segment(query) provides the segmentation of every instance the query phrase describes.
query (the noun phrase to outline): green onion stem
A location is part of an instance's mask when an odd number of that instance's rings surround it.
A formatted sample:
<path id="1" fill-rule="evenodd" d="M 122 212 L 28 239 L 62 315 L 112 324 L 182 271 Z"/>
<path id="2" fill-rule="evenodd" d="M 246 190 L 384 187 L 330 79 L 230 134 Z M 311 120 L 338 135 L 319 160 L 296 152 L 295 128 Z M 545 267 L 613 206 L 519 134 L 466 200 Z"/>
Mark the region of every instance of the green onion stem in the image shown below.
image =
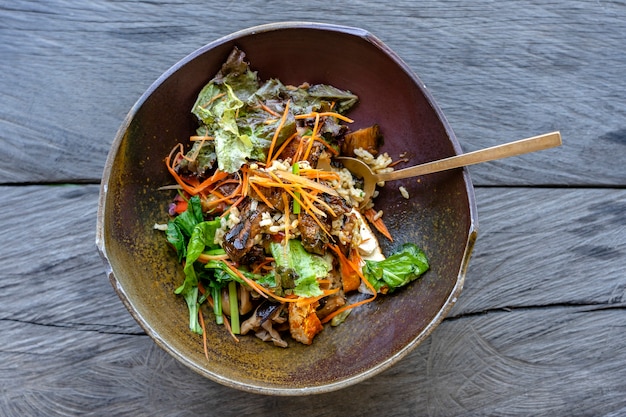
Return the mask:
<path id="1" fill-rule="evenodd" d="M 230 323 L 233 334 L 240 334 L 240 327 L 239 312 L 237 290 L 237 283 L 234 281 L 230 281 L 228 286 L 229 292 L 230 315 L 231 321 Z"/>
<path id="2" fill-rule="evenodd" d="M 222 291 L 218 288 L 213 287 L 212 290 L 213 304 L 214 313 L 216 317 L 216 323 L 218 324 L 222 324 L 224 323 L 222 311 L 221 292 Z"/>
<path id="3" fill-rule="evenodd" d="M 295 214 L 299 214 L 300 212 L 300 204 L 298 200 L 301 198 L 301 194 L 299 191 L 295 191 L 294 195 L 298 198 L 293 200 L 293 213 Z M 299 175 L 299 166 L 298 162 L 297 162 L 292 165 L 292 173 L 295 175 Z"/>

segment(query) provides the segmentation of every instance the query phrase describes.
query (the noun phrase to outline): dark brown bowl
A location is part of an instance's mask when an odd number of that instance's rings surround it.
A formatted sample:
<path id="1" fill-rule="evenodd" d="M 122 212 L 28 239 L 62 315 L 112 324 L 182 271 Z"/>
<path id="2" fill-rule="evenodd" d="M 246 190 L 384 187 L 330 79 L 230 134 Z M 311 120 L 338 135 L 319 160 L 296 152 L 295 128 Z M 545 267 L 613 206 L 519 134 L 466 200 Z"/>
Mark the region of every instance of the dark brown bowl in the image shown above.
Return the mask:
<path id="1" fill-rule="evenodd" d="M 97 246 L 106 264 L 109 279 L 130 313 L 157 344 L 193 370 L 224 385 L 256 393 L 279 395 L 301 395 L 333 391 L 360 382 L 390 367 L 419 345 L 439 324 L 459 296 L 476 233 L 477 221 L 473 189 L 467 170 L 461 169 L 388 184 L 376 203 L 385 212 L 384 219 L 395 239 L 393 243 L 380 239 L 386 253 L 405 242 L 413 242 L 425 249 L 432 268 L 421 278 L 405 288 L 354 310 L 342 326 L 325 328 L 310 347 L 293 342 L 288 349 L 278 348 L 252 337 L 243 337 L 235 344 L 223 327 L 207 323 L 209 361 L 204 356 L 201 337 L 188 331 L 188 311 L 184 300 L 173 291 L 183 280 L 182 271 L 160 232 L 153 230 L 153 224 L 167 222 L 167 207 L 172 195 L 156 189 L 172 182 L 163 160 L 176 143 L 186 141 L 198 125 L 190 110 L 200 89 L 216 73 L 235 44 L 241 48 L 262 79 L 275 77 L 288 84 L 326 83 L 357 93 L 361 102 L 350 114 L 356 128 L 378 123 L 386 139 L 383 149 L 395 158 L 406 152 L 411 165 L 460 153 L 460 146 L 442 113 L 422 83 L 407 65 L 377 38 L 362 29 L 301 22 L 264 25 L 244 30 L 214 41 L 187 56 L 159 78 L 134 105 L 119 130 L 108 157 L 102 181 L 97 229 Z M 407 201 L 397 190 L 403 184 L 411 196 Z"/>

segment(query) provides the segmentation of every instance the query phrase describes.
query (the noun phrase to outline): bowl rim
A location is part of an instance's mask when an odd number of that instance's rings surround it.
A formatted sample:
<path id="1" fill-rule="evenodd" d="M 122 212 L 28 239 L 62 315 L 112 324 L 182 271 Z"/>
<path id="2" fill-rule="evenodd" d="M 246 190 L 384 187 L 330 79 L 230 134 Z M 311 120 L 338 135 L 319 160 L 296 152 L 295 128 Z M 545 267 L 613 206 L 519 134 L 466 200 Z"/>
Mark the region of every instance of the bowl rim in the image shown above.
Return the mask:
<path id="1" fill-rule="evenodd" d="M 117 131 L 105 162 L 100 188 L 96 224 L 96 246 L 105 267 L 106 274 L 119 297 L 131 315 L 156 344 L 190 369 L 216 382 L 229 387 L 257 394 L 285 396 L 299 396 L 332 392 L 356 384 L 387 370 L 407 355 L 426 339 L 443 320 L 455 304 L 463 288 L 467 270 L 478 232 L 477 210 L 473 185 L 467 167 L 461 168 L 469 205 L 469 222 L 468 235 L 462 260 L 454 287 L 440 309 L 435 316 L 422 331 L 400 350 L 382 362 L 360 373 L 338 381 L 316 386 L 297 388 L 285 388 L 271 387 L 235 380 L 213 372 L 194 363 L 169 346 L 149 323 L 137 314 L 128 295 L 117 279 L 107 253 L 107 243 L 104 235 L 105 225 L 105 215 L 109 181 L 114 161 L 129 126 L 144 102 L 173 74 L 192 60 L 218 46 L 235 40 L 239 38 L 260 33 L 290 29 L 310 29 L 336 32 L 356 36 L 382 50 L 417 84 L 444 127 L 449 140 L 456 154 L 462 153 L 460 145 L 445 116 L 428 89 L 418 76 L 397 54 L 378 38 L 367 30 L 357 27 L 309 21 L 284 21 L 258 25 L 239 30 L 210 42 L 190 53 L 174 64 L 154 81 L 131 107 Z"/>

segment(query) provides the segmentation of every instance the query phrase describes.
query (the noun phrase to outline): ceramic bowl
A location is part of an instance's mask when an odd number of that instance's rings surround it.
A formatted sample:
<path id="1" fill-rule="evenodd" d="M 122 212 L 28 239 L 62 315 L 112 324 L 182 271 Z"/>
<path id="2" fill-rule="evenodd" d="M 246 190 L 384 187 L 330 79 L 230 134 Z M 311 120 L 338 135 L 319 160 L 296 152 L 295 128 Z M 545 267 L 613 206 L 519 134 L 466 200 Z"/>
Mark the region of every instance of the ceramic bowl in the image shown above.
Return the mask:
<path id="1" fill-rule="evenodd" d="M 401 58 L 373 35 L 363 29 L 314 23 L 293 22 L 266 25 L 243 30 L 210 43 L 182 59 L 151 85 L 129 112 L 112 145 L 102 180 L 97 227 L 97 246 L 105 262 L 110 281 L 130 313 L 159 346 L 193 370 L 223 385 L 251 392 L 274 395 L 302 395 L 327 392 L 355 384 L 386 370 L 423 342 L 449 312 L 460 293 L 476 233 L 477 222 L 473 188 L 467 170 L 460 169 L 387 184 L 376 203 L 384 212 L 384 219 L 394 238 L 393 243 L 381 238 L 382 250 L 388 253 L 404 242 L 414 242 L 425 250 L 432 267 L 423 277 L 397 292 L 355 309 L 343 325 L 325 328 L 310 347 L 291 341 L 288 349 L 281 349 L 250 336 L 235 343 L 222 327 L 207 321 L 208 361 L 204 356 L 202 338 L 188 330 L 188 312 L 183 298 L 173 293 L 183 280 L 183 272 L 162 233 L 153 229 L 153 224 L 167 222 L 167 207 L 173 195 L 157 189 L 172 182 L 163 160 L 177 142 L 186 142 L 198 124 L 190 110 L 200 90 L 217 72 L 235 45 L 242 49 L 261 79 L 276 77 L 286 84 L 325 83 L 354 92 L 361 100 L 350 114 L 354 129 L 378 123 L 385 138 L 382 150 L 397 159 L 402 153 L 412 165 L 457 154 L 462 151 L 447 121 L 425 86 Z M 411 196 L 406 200 L 397 189 L 402 184 Z"/>

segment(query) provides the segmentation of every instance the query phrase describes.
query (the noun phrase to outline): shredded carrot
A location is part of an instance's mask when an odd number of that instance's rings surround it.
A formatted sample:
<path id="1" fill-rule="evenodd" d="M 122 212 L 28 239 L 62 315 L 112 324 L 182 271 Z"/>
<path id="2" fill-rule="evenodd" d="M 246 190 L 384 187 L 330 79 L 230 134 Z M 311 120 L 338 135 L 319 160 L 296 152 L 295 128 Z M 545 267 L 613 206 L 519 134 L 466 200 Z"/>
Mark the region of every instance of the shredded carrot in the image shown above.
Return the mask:
<path id="1" fill-rule="evenodd" d="M 198 309 L 198 313 L 200 324 L 202 329 L 203 345 L 204 353 L 207 360 L 208 361 L 209 360 L 208 353 L 207 340 L 206 331 L 206 327 L 204 321 L 202 312 L 200 308 Z"/>
<path id="2" fill-rule="evenodd" d="M 229 206 L 228 209 L 223 212 L 220 216 L 221 217 L 223 217 L 227 214 L 234 208 L 238 206 L 245 198 L 246 197 L 245 195 L 241 195 L 238 199 Z"/>
<path id="3" fill-rule="evenodd" d="M 335 156 L 339 154 L 339 152 L 335 149 L 322 138 L 321 136 L 317 135 L 314 139 L 321 143 Z"/>
<path id="4" fill-rule="evenodd" d="M 324 318 L 321 322 L 326 323 L 339 314 L 350 309 L 363 305 L 372 301 L 377 297 L 377 292 L 375 289 L 364 276 L 359 266 L 360 262 L 360 258 L 356 255 L 357 259 L 351 261 L 343 254 L 338 246 L 331 244 L 327 246 L 336 253 L 342 267 L 346 266 L 349 269 L 353 270 L 358 274 L 362 281 L 372 293 L 372 297 L 344 306 L 336 310 Z"/>
<path id="5" fill-rule="evenodd" d="M 173 177 L 176 181 L 188 194 L 193 195 L 194 188 L 191 186 L 180 177 L 171 164 L 171 161 L 175 151 L 178 149 L 179 151 L 176 155 L 182 154 L 182 148 L 183 150 L 182 144 L 178 144 L 178 145 L 174 147 L 168 156 L 166 157 L 165 162 L 168 170 Z"/>
<path id="6" fill-rule="evenodd" d="M 387 166 L 389 167 L 393 167 L 399 164 L 400 163 L 405 162 L 409 162 L 409 159 L 407 158 L 401 158 L 403 159 L 398 159 L 392 162 Z"/>
<path id="7" fill-rule="evenodd" d="M 393 241 L 393 238 L 388 230 L 381 217 L 376 218 L 376 212 L 372 207 L 364 212 L 364 214 L 368 221 L 382 234 L 391 241 Z"/>
<path id="8" fill-rule="evenodd" d="M 317 116 L 318 115 L 321 117 L 333 117 L 339 119 L 348 123 L 352 123 L 354 121 L 353 120 L 347 117 L 335 112 L 311 112 L 311 113 L 299 115 L 295 116 L 296 119 L 302 119 L 313 118 Z"/>
<path id="9" fill-rule="evenodd" d="M 340 289 L 338 288 L 333 288 L 335 289 L 322 290 L 323 293 L 321 295 L 314 297 L 301 298 L 295 302 L 299 306 L 303 306 L 312 304 L 316 302 L 325 297 L 338 293 Z"/>
<path id="10" fill-rule="evenodd" d="M 271 297 L 278 301 L 285 302 L 297 302 L 304 298 L 300 297 L 288 298 L 279 296 L 263 286 L 248 278 L 232 264 L 228 261 L 223 261 L 229 268 L 232 271 L 236 274 L 253 289 L 262 296 L 266 298 Z"/>
<path id="11" fill-rule="evenodd" d="M 303 187 L 312 189 L 327 193 L 333 195 L 338 195 L 336 190 L 326 185 L 312 180 L 308 178 L 285 171 L 274 171 L 277 173 L 275 175 L 281 179 L 291 182 L 293 184 L 297 184 Z"/>
<path id="12" fill-rule="evenodd" d="M 206 263 L 210 261 L 217 260 L 226 260 L 230 257 L 226 254 L 216 255 L 212 255 L 201 253 L 203 254 L 200 254 L 197 260 L 198 262 L 202 263 Z"/>
<path id="13" fill-rule="evenodd" d="M 276 153 L 272 158 L 272 160 L 273 160 L 281 154 L 289 143 L 296 137 L 300 134 L 296 131 L 296 132 L 286 139 L 280 147 L 276 152 Z M 269 162 L 268 160 L 268 166 L 271 162 L 271 159 Z"/>
<path id="14" fill-rule="evenodd" d="M 318 112 L 315 117 L 315 120 L 314 125 L 308 145 L 307 149 L 304 154 L 303 159 L 307 160 L 309 156 L 314 142 L 317 135 L 319 131 L 320 125 L 320 117 Z"/>
<path id="15" fill-rule="evenodd" d="M 303 209 L 304 208 L 307 214 L 312 215 L 318 216 L 323 218 L 327 217 L 327 214 L 313 204 L 317 199 L 309 193 L 305 192 L 301 192 L 300 196 L 296 196 L 295 193 L 290 190 L 286 189 L 286 191 L 294 196 L 294 200 L 295 198 Z"/>
<path id="16" fill-rule="evenodd" d="M 295 153 L 293 157 L 294 161 L 299 161 L 303 159 L 302 157 L 302 153 L 304 150 L 304 146 L 307 142 L 303 136 L 300 141 L 297 148 Z"/>
<path id="17" fill-rule="evenodd" d="M 266 257 L 265 260 L 258 264 L 252 271 L 253 274 L 259 273 L 260 270 L 267 266 L 272 262 L 274 261 L 274 258 L 272 257 Z"/>
<path id="18" fill-rule="evenodd" d="M 220 98 L 226 95 L 226 93 L 221 93 L 212 97 L 208 102 L 203 105 L 202 105 L 199 107 L 205 108 L 207 107 L 215 101 Z"/>
<path id="19" fill-rule="evenodd" d="M 194 162 L 199 154 L 201 149 L 203 145 L 206 140 L 207 139 L 203 138 L 201 140 L 200 146 L 198 146 L 191 157 L 184 155 L 183 158 L 190 162 Z"/>
<path id="20" fill-rule="evenodd" d="M 189 137 L 190 141 L 199 141 L 210 140 L 214 140 L 215 138 L 211 136 L 198 136 L 194 135 Z"/>
<path id="21" fill-rule="evenodd" d="M 233 272 L 253 289 L 258 293 L 265 298 L 268 298 L 268 292 L 272 293 L 261 286 L 252 280 L 248 278 L 232 264 L 228 261 L 224 261 L 228 268 Z"/>
<path id="22" fill-rule="evenodd" d="M 166 165 L 169 172 L 176 181 L 181 187 L 185 191 L 192 196 L 199 194 L 216 182 L 228 176 L 229 174 L 223 171 L 217 170 L 208 178 L 199 184 L 191 184 L 190 181 L 186 181 L 178 175 L 172 163 L 172 159 L 176 150 L 178 150 L 177 157 L 183 155 L 183 149 L 182 144 L 177 144 L 172 150 L 165 160 Z"/>
<path id="23" fill-rule="evenodd" d="M 284 242 L 286 243 L 289 241 L 290 237 L 290 226 L 291 222 L 290 218 L 289 199 L 287 194 L 283 192 L 282 197 L 282 198 L 284 206 L 284 217 L 285 233 Z"/>
<path id="24" fill-rule="evenodd" d="M 271 109 L 266 105 L 263 103 L 261 103 L 260 106 L 263 110 L 267 112 L 276 117 L 280 117 L 280 114 L 279 114 Z"/>
<path id="25" fill-rule="evenodd" d="M 249 182 L 250 187 L 255 191 L 257 196 L 269 207 L 270 207 L 273 211 L 274 207 L 265 197 L 262 193 L 256 186 L 253 182 Z"/>
<path id="26" fill-rule="evenodd" d="M 322 229 L 326 234 L 330 236 L 329 232 L 319 219 L 318 216 L 327 217 L 325 213 L 314 205 L 313 201 L 317 202 L 326 208 L 330 213 L 334 215 L 333 211 L 326 203 L 311 192 L 305 189 L 307 185 L 318 190 L 329 190 L 335 193 L 333 189 L 306 178 L 301 177 L 290 173 L 279 171 L 275 172 L 269 172 L 270 178 L 258 175 L 250 178 L 250 184 L 257 184 L 264 187 L 274 187 L 283 189 L 288 194 L 304 209 L 307 214 L 311 215 L 314 220 Z M 287 180 L 294 180 L 295 184 L 284 183 L 279 176 L 285 176 Z"/>
<path id="27" fill-rule="evenodd" d="M 242 185 L 242 192 L 243 196 L 247 196 L 248 195 L 249 177 L 249 171 L 246 165 L 242 169 L 243 174 L 243 178 L 241 183 Z"/>
<path id="28" fill-rule="evenodd" d="M 227 180 L 222 182 L 217 185 L 211 190 L 208 192 L 215 197 L 215 199 L 209 200 L 206 204 L 210 207 L 214 207 L 218 205 L 222 202 L 233 204 L 233 199 L 238 197 L 241 195 L 242 183 L 240 180 Z M 234 182 L 239 184 L 230 194 L 225 196 L 216 189 L 227 183 L 232 183 Z"/>
<path id="29" fill-rule="evenodd" d="M 216 170 L 210 177 L 206 179 L 196 187 L 195 186 L 194 191 L 193 195 L 199 194 L 207 188 L 217 182 L 225 178 L 229 175 L 226 171 Z"/>
<path id="30" fill-rule="evenodd" d="M 311 199 L 308 192 L 299 188 L 294 187 L 290 184 L 286 184 L 281 182 L 275 182 L 271 183 L 267 183 L 266 185 L 274 187 L 281 188 L 286 192 L 293 197 L 308 214 L 313 215 L 312 212 L 319 216 L 326 217 L 326 213 L 321 210 L 313 205 Z M 299 192 L 300 195 L 297 195 L 296 192 Z"/>
<path id="31" fill-rule="evenodd" d="M 338 173 L 334 172 L 326 171 L 318 169 L 300 169 L 300 175 L 310 179 L 321 180 L 339 180 L 340 178 Z"/>
<path id="32" fill-rule="evenodd" d="M 234 340 L 235 342 L 239 342 L 239 340 L 233 332 L 229 321 L 227 317 L 224 317 L 224 325 Z"/>
<path id="33" fill-rule="evenodd" d="M 238 199 L 226 210 L 221 214 L 221 217 L 225 216 L 228 212 L 230 212 L 233 208 L 238 206 L 244 199 L 247 196 L 248 178 L 249 177 L 247 169 L 241 169 L 241 170 L 243 177 L 241 180 L 241 186 L 240 184 L 241 192 L 241 193 Z"/>
<path id="34" fill-rule="evenodd" d="M 313 206 L 306 206 L 301 204 L 303 203 L 300 203 L 302 208 L 304 209 L 306 213 L 310 215 L 312 218 L 327 236 L 332 237 L 331 233 L 328 231 L 324 224 L 319 220 L 318 216 L 313 213 L 310 209 L 315 207 Z"/>
<path id="35" fill-rule="evenodd" d="M 272 155 L 278 136 L 284 125 L 287 117 L 290 103 L 290 99 L 286 103 L 284 112 L 282 116 L 279 124 L 273 136 L 266 160 L 269 165 L 272 159 Z"/>

